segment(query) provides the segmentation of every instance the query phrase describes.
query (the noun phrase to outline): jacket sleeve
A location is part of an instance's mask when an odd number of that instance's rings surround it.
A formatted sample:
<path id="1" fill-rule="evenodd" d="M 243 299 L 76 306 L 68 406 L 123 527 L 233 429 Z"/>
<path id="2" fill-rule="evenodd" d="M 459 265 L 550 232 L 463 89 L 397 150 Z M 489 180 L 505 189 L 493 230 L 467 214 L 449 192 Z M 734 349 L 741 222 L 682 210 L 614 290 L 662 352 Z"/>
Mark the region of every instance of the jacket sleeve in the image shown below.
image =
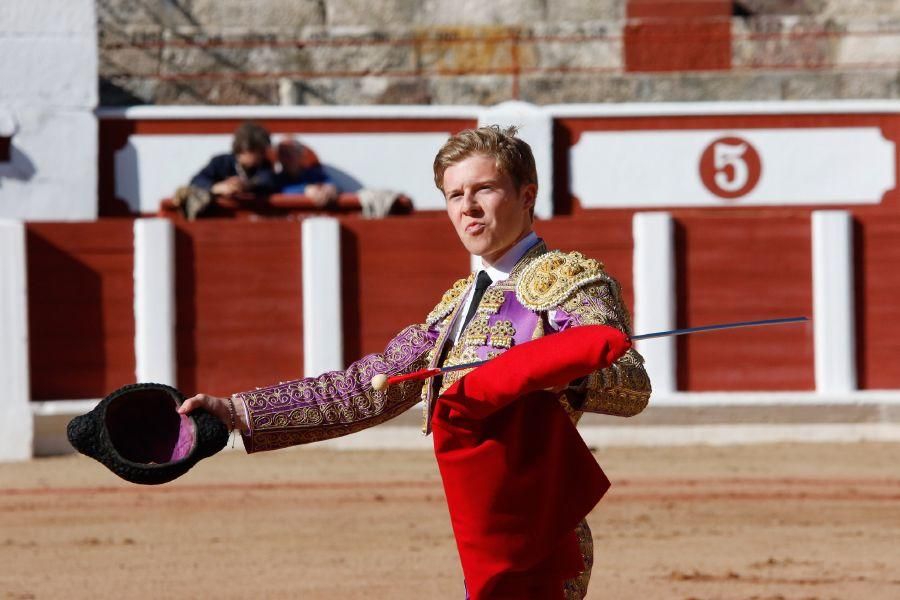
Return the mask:
<path id="1" fill-rule="evenodd" d="M 576 385 L 575 394 L 580 400 L 580 405 L 573 406 L 576 410 L 620 416 L 633 416 L 645 409 L 651 394 L 651 384 L 645 369 L 643 357 L 632 348 L 609 367 L 592 373 Z M 581 287 L 555 311 L 553 318 L 560 331 L 569 327 L 598 324 L 612 326 L 631 336 L 630 314 L 622 301 L 619 285 L 613 278 L 606 276 L 604 278 Z"/>
<path id="2" fill-rule="evenodd" d="M 250 178 L 248 191 L 258 194 L 270 194 L 278 191 L 278 185 L 276 181 L 276 175 L 271 164 L 266 163 L 259 167 L 256 173 Z"/>
<path id="3" fill-rule="evenodd" d="M 227 178 L 228 176 L 228 161 L 233 160 L 230 155 L 218 155 L 210 159 L 209 163 L 195 175 L 190 181 L 190 185 L 210 191 L 214 184 Z"/>
<path id="4" fill-rule="evenodd" d="M 350 434 L 378 424 L 400 414 L 420 401 L 422 381 L 407 381 L 377 392 L 371 387 L 371 378 L 377 374 L 395 375 L 424 368 L 429 353 L 435 343 L 437 333 L 423 325 L 413 325 L 405 329 L 390 341 L 383 353 L 371 354 L 355 362 L 345 371 L 328 372 L 317 377 L 309 377 L 234 395 L 246 408 L 250 432 L 242 437 L 248 453 L 275 449 L 318 441 Z"/>

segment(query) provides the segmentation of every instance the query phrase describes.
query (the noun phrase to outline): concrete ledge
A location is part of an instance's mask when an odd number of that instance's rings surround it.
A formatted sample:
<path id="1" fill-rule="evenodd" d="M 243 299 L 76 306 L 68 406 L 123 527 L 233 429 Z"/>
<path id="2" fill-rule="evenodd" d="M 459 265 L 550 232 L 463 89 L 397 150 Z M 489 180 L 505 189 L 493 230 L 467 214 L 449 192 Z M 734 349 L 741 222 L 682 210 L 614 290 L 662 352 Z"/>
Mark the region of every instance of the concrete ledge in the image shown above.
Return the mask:
<path id="1" fill-rule="evenodd" d="M 99 403 L 99 399 L 82 400 L 35 401 L 30 403 L 32 412 L 34 425 L 33 454 L 37 456 L 47 456 L 69 454 L 75 451 L 67 440 L 66 429 L 69 421 L 76 416 L 89 412 Z"/>
<path id="2" fill-rule="evenodd" d="M 825 424 L 779 425 L 757 424 L 632 427 L 628 426 L 610 427 L 595 425 L 578 427 L 586 443 L 593 449 L 614 446 L 733 445 L 772 443 L 849 443 L 865 441 L 876 442 L 900 442 L 900 423 L 869 423 L 865 424 Z M 351 436 L 320 442 L 319 447 L 343 450 L 376 449 L 404 449 L 417 450 L 430 449 L 432 445 L 431 439 L 422 435 L 417 428 L 387 425 L 382 425 Z"/>
<path id="3" fill-rule="evenodd" d="M 652 400 L 650 405 L 639 415 L 627 418 L 586 413 L 580 422 L 579 428 L 598 426 L 606 428 L 727 424 L 774 424 L 891 423 L 900 424 L 900 391 L 870 391 L 837 396 L 830 396 L 808 393 L 678 393 Z M 421 404 L 390 421 L 389 425 L 416 427 L 421 425 Z"/>
<path id="4" fill-rule="evenodd" d="M 649 407 L 639 415 L 625 419 L 603 415 L 587 414 L 582 418 L 581 426 L 601 426 L 611 428 L 634 428 L 668 426 L 721 425 L 754 424 L 759 425 L 880 423 L 885 421 L 884 405 L 873 403 L 857 404 L 801 404 L 766 406 L 751 405 L 687 406 L 661 406 Z"/>
<path id="5" fill-rule="evenodd" d="M 900 442 L 900 423 L 870 423 L 866 424 L 850 424 L 772 425 L 766 424 L 677 426 L 647 427 L 579 427 L 579 431 L 590 448 L 599 448 L 613 446 L 649 446 L 704 445 L 718 446 L 773 443 L 841 443 L 868 442 Z"/>

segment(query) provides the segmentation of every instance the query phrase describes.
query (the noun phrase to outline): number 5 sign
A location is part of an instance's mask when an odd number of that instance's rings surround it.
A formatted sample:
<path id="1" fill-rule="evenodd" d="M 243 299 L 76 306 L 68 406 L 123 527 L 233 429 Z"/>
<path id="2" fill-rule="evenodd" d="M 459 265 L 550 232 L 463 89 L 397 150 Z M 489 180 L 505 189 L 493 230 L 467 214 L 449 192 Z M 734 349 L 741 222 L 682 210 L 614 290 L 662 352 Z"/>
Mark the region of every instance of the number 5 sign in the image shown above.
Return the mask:
<path id="1" fill-rule="evenodd" d="M 680 206 L 724 206 L 739 202 L 742 206 L 838 204 L 879 204 L 884 194 L 896 186 L 896 148 L 892 141 L 885 139 L 879 126 L 847 127 L 745 129 L 729 131 L 693 130 L 585 131 L 571 150 L 571 190 L 585 208 L 630 208 Z"/>
<path id="2" fill-rule="evenodd" d="M 699 166 L 701 179 L 708 190 L 717 196 L 727 199 L 736 199 L 749 193 L 757 184 L 761 175 L 761 162 L 758 152 L 747 140 L 732 136 L 719 138 L 711 143 L 702 153 Z"/>

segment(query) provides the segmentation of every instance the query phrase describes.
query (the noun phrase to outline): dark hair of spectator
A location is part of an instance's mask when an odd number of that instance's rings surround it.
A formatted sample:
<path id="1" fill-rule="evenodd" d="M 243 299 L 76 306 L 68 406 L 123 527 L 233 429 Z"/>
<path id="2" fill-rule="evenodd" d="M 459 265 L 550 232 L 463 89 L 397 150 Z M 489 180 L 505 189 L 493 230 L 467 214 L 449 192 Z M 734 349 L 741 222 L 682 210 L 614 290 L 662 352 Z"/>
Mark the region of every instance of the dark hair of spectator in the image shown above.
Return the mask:
<path id="1" fill-rule="evenodd" d="M 232 146 L 232 150 L 235 155 L 245 152 L 254 152 L 265 153 L 271 145 L 270 135 L 268 131 L 257 123 L 249 122 L 245 122 L 240 125 L 235 132 Z"/>

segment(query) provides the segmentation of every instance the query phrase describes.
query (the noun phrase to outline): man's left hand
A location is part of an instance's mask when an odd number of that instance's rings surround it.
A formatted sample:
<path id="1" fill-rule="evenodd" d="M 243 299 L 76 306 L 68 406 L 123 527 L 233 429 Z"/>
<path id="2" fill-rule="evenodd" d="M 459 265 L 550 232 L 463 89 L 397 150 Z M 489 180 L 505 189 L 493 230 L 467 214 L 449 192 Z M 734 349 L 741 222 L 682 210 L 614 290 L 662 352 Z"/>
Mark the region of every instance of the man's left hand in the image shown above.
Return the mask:
<path id="1" fill-rule="evenodd" d="M 323 207 L 337 199 L 338 193 L 336 186 L 332 184 L 308 184 L 303 194 L 308 197 L 317 207 Z"/>

